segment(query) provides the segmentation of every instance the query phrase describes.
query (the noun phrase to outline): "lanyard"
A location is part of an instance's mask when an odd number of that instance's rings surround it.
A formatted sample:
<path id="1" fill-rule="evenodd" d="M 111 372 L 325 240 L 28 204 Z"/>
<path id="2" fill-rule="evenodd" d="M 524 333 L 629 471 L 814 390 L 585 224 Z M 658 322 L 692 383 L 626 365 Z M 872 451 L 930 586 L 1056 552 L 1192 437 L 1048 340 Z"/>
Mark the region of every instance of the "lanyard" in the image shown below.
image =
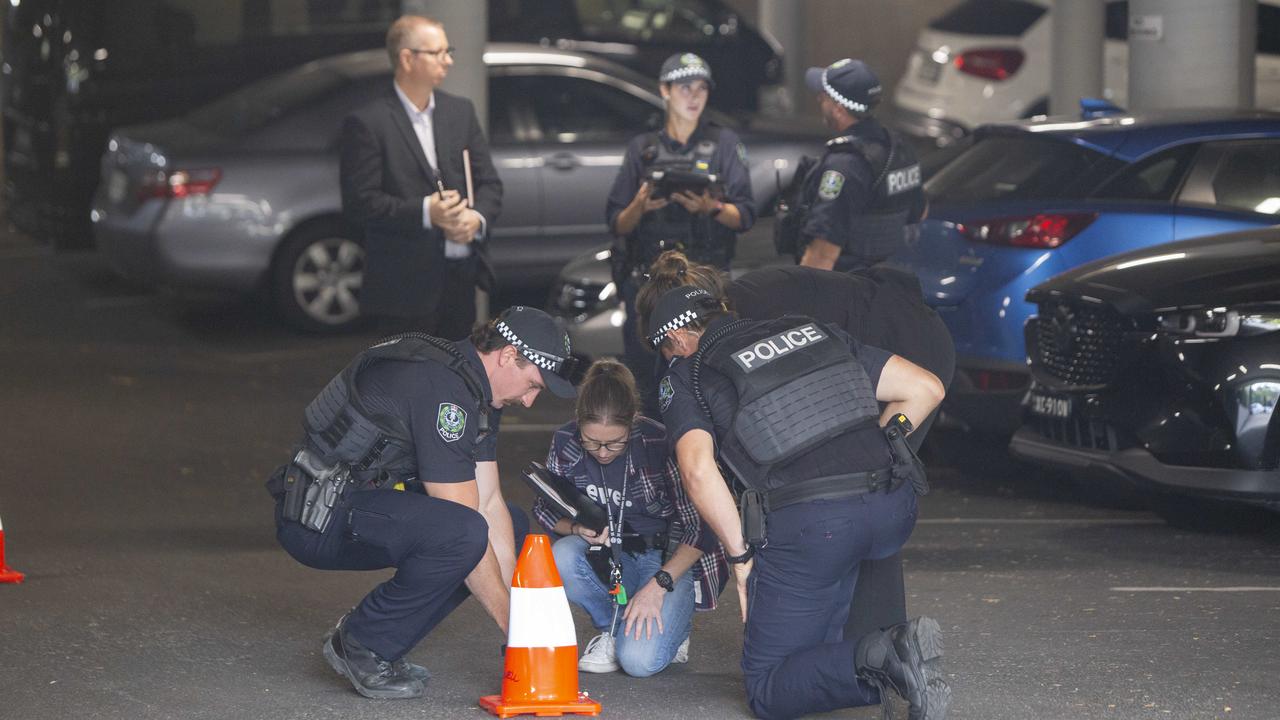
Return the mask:
<path id="1" fill-rule="evenodd" d="M 613 517 L 611 501 L 608 497 L 609 489 L 607 482 L 607 473 L 605 466 L 601 465 L 601 477 L 606 493 L 605 504 L 611 545 L 620 549 L 622 540 L 623 517 L 627 500 L 627 488 L 629 477 L 632 473 L 633 468 L 629 442 L 625 458 L 624 474 L 620 490 L 619 510 L 616 523 Z"/>
<path id="2" fill-rule="evenodd" d="M 610 540 L 610 577 L 613 587 L 609 592 L 615 601 L 615 619 L 616 623 L 617 608 L 628 603 L 627 593 L 622 583 L 621 563 L 618 559 L 621 550 L 623 519 L 627 499 L 626 492 L 629 477 L 633 469 L 630 442 L 626 451 L 623 480 L 620 491 L 619 510 L 616 524 L 614 520 L 608 487 L 606 466 L 600 465 L 602 485 L 605 491 L 605 503 Z"/>

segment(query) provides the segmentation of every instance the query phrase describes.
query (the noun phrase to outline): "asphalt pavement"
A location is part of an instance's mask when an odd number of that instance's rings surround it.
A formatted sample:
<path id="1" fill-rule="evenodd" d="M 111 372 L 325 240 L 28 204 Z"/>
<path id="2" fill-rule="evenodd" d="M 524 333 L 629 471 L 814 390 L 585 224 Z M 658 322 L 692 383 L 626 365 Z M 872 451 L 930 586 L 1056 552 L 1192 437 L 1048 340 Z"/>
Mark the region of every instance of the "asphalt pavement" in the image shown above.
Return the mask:
<path id="1" fill-rule="evenodd" d="M 272 323 L 261 302 L 194 308 L 115 279 L 92 254 L 60 255 L 17 235 L 0 234 L 0 509 L 10 565 L 28 574 L 22 585 L 0 585 L 0 718 L 211 718 L 485 718 L 475 701 L 501 686 L 500 633 L 474 602 L 467 602 L 410 655 L 434 673 L 425 700 L 375 701 L 360 698 L 320 658 L 320 636 L 385 573 L 318 572 L 296 564 L 276 544 L 263 480 L 297 438 L 305 402 L 371 338 L 359 335 L 328 338 L 297 335 Z M 933 452 L 934 493 L 923 499 L 920 522 L 905 552 L 910 613 L 938 617 L 946 636 L 946 673 L 954 688 L 952 719 L 1280 718 L 1280 532 L 1207 534 L 1174 530 L 1149 513 L 1084 503 L 1074 486 L 1009 459 L 999 447 L 953 440 Z M 617 675 L 584 675 L 580 682 L 613 718 L 748 718 L 742 696 L 738 607 L 729 591 L 719 611 L 697 615 L 689 662 L 644 680 Z M 571 416 L 567 403 L 549 398 L 504 417 L 499 453 L 507 496 L 527 507 L 532 499 L 513 472 L 546 452 L 550 429 Z M 879 709 L 861 709 L 832 717 L 878 718 Z M 580 642 L 591 636 L 583 615 L 577 615 Z"/>

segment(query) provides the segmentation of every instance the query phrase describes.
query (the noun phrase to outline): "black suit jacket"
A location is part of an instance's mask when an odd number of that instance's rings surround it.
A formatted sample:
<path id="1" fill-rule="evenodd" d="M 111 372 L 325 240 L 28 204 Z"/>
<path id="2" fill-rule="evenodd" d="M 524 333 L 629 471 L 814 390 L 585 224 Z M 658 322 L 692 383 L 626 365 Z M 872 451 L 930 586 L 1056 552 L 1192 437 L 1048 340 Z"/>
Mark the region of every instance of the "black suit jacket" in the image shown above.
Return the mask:
<path id="1" fill-rule="evenodd" d="M 445 238 L 440 229 L 423 229 L 423 197 L 437 191 L 436 174 L 429 164 L 394 87 L 388 86 L 382 96 L 345 118 L 342 135 L 340 169 L 344 214 L 364 232 L 366 258 L 361 300 L 363 313 L 415 316 L 435 313 L 440 303 L 446 265 L 444 253 Z M 446 188 L 466 194 L 462 150 L 470 150 L 475 209 L 484 217 L 490 232 L 501 210 L 502 185 L 471 101 L 436 90 L 433 128 L 440 179 Z M 471 244 L 478 263 L 477 281 L 489 290 L 493 280 L 485 241 Z"/>

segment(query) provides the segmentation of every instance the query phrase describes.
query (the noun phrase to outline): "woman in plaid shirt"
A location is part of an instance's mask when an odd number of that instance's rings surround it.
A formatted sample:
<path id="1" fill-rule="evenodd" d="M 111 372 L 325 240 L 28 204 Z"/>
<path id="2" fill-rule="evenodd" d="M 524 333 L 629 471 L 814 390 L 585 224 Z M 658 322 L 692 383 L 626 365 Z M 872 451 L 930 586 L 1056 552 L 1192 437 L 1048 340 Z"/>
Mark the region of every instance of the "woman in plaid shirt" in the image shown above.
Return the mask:
<path id="1" fill-rule="evenodd" d="M 610 672 L 620 669 L 638 678 L 656 674 L 672 662 L 686 662 L 693 610 L 711 610 L 728 573 L 717 539 L 704 525 L 685 494 L 661 424 L 639 414 L 639 400 L 633 374 L 618 361 L 604 360 L 593 363 L 578 391 L 575 420 L 555 431 L 546 464 L 551 473 L 567 478 L 608 512 L 611 526 L 598 533 L 567 519 L 539 497 L 532 510 L 537 518 L 549 530 L 562 536 L 552 548 L 569 600 L 585 609 L 600 634 L 589 642 L 578 667 L 584 672 Z M 628 600 L 614 626 L 613 588 L 595 572 L 588 559 L 592 546 L 606 547 L 621 537 L 622 584 Z M 666 553 L 668 527 L 675 535 L 674 552 Z"/>

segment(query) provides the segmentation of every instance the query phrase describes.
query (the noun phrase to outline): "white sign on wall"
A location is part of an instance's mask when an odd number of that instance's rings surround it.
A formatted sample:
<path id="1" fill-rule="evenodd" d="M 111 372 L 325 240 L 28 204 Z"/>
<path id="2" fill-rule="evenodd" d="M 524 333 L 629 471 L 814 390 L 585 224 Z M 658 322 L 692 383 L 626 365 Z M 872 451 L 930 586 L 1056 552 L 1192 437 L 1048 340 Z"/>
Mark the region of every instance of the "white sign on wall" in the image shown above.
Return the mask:
<path id="1" fill-rule="evenodd" d="M 1155 41 L 1161 40 L 1163 36 L 1163 15 L 1136 15 L 1129 18 L 1129 31 L 1128 36 L 1130 40 Z"/>

